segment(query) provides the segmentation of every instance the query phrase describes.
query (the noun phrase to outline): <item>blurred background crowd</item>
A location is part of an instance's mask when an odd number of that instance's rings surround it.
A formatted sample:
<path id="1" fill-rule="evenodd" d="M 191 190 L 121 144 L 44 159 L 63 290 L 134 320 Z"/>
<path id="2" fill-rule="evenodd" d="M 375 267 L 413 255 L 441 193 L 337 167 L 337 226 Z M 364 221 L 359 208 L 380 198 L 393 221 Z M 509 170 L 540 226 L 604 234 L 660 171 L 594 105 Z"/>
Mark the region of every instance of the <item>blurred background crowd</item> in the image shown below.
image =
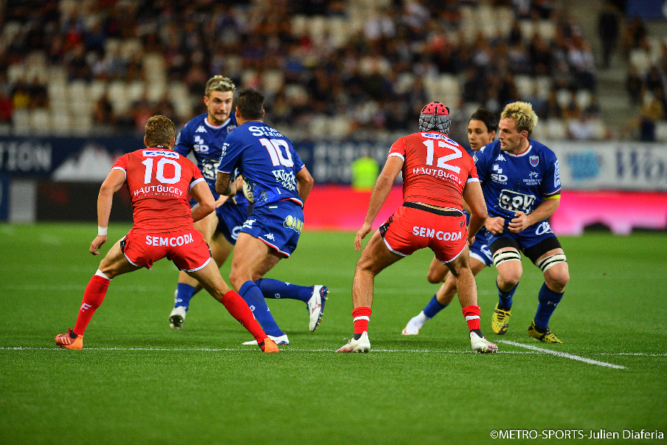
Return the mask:
<path id="1" fill-rule="evenodd" d="M 266 93 L 266 120 L 294 139 L 325 138 L 389 138 L 415 130 L 420 107 L 433 99 L 446 103 L 453 112 L 455 140 L 465 141 L 465 121 L 480 104 L 498 113 L 506 103 L 518 100 L 531 102 L 541 120 L 535 138 L 587 140 L 667 140 L 667 103 L 665 92 L 667 69 L 667 33 L 628 13 L 625 1 L 511 0 L 248 0 L 4 0 L 0 17 L 0 131 L 5 134 L 90 135 L 142 132 L 145 121 L 153 114 L 166 114 L 180 126 L 204 110 L 202 97 L 207 78 L 219 73 L 232 78 L 238 87 L 252 86 Z"/>

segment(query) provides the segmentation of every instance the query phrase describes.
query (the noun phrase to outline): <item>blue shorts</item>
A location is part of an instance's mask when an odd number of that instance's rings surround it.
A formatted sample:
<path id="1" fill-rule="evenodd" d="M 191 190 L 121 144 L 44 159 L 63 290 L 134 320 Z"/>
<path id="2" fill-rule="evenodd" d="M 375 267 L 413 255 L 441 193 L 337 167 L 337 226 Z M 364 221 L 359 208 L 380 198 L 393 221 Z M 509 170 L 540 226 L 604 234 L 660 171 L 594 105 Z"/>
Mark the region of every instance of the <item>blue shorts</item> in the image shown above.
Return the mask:
<path id="1" fill-rule="evenodd" d="M 218 225 L 215 231 L 221 233 L 234 246 L 244 224 L 247 218 L 248 206 L 239 204 L 238 206 L 229 200 L 215 210 L 218 217 Z"/>
<path id="2" fill-rule="evenodd" d="M 222 233 L 225 238 L 233 245 L 235 244 L 244 222 L 247 219 L 248 205 L 240 204 L 235 204 L 228 199 L 223 205 L 215 209 L 216 215 L 218 218 L 218 225 L 216 228 L 216 232 Z M 189 202 L 192 209 L 198 202 L 194 199 L 190 198 Z"/>
<path id="3" fill-rule="evenodd" d="M 280 201 L 276 203 L 259 207 L 254 207 L 251 213 L 248 217 L 243 225 L 241 232 L 246 233 L 260 240 L 278 252 L 288 257 L 291 255 L 296 248 L 303 226 L 304 217 L 302 208 L 297 204 L 291 201 Z"/>
<path id="4" fill-rule="evenodd" d="M 493 265 L 492 255 L 490 250 L 487 244 L 486 237 L 488 232 L 483 226 L 478 232 L 475 237 L 475 241 L 471 247 L 470 245 L 469 253 L 470 257 L 474 257 L 485 265 L 489 267 Z"/>
<path id="5" fill-rule="evenodd" d="M 529 227 L 517 234 L 510 232 L 506 226 L 504 232 L 499 235 L 495 235 L 487 231 L 486 238 L 487 244 L 493 253 L 500 248 L 505 247 L 516 247 L 520 250 L 534 262 L 540 256 L 547 251 L 556 248 L 560 248 L 560 245 L 547 220 L 545 220 Z"/>

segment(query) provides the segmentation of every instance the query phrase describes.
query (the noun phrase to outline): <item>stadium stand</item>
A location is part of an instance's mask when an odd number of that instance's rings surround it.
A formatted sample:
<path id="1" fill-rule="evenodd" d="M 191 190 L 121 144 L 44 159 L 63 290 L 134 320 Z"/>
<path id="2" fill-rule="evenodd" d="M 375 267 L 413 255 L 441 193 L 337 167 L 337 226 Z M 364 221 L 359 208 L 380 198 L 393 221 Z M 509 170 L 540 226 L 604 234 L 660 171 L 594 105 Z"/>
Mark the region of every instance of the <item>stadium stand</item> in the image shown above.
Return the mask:
<path id="1" fill-rule="evenodd" d="M 10 122 L 13 134 L 75 134 L 140 131 L 146 114 L 166 114 L 180 125 L 202 111 L 201 96 L 206 78 L 223 72 L 239 85 L 259 88 L 267 94 L 267 121 L 289 128 L 293 137 L 341 136 L 406 131 L 422 104 L 433 99 L 445 102 L 461 122 L 480 104 L 498 112 L 508 101 L 523 100 L 531 102 L 541 118 L 548 122 L 540 136 L 551 138 L 646 138 L 643 131 L 618 132 L 603 123 L 597 92 L 598 74 L 591 44 L 574 15 L 560 1 L 462 0 L 434 1 L 423 0 L 303 1 L 156 2 L 146 1 L 6 0 L 0 43 L 0 120 Z M 667 70 L 667 40 L 649 34 L 640 20 L 627 24 L 624 39 L 628 73 L 628 99 L 639 106 L 637 128 L 653 125 L 653 139 L 665 139 L 665 74 Z M 570 128 L 591 127 L 575 136 Z"/>

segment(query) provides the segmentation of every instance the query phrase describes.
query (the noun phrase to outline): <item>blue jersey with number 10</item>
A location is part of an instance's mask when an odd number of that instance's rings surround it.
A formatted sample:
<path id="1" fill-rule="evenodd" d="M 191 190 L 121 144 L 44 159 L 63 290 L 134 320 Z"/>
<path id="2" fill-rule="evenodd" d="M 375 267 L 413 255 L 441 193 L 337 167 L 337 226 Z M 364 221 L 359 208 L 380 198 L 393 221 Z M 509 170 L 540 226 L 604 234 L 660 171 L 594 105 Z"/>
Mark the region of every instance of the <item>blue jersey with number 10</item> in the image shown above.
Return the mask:
<path id="1" fill-rule="evenodd" d="M 221 160 L 217 170 L 222 173 L 231 174 L 237 167 L 243 176 L 253 194 L 255 206 L 259 207 L 285 200 L 290 200 L 304 206 L 297 190 L 296 174 L 305 166 L 294 149 L 291 141 L 276 130 L 260 121 L 251 121 L 243 124 L 230 133 L 223 147 Z"/>
<path id="2" fill-rule="evenodd" d="M 517 155 L 502 151 L 499 140 L 491 143 L 480 149 L 474 156 L 485 199 L 490 217 L 502 217 L 506 219 L 506 226 L 515 216 L 515 212 L 520 211 L 530 215 L 547 197 L 558 195 L 561 188 L 557 158 L 551 150 L 537 141 L 529 140 L 530 146 L 528 150 Z"/>

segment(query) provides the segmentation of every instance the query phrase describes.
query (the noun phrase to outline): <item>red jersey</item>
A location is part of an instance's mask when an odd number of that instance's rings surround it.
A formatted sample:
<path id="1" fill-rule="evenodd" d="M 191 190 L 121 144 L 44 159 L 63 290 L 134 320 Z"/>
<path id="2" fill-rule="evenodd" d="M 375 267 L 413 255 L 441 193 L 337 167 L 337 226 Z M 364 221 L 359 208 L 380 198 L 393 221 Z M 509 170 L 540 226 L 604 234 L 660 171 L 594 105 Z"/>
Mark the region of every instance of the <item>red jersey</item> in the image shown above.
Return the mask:
<path id="1" fill-rule="evenodd" d="M 399 156 L 404 162 L 402 171 L 403 181 L 403 202 L 416 202 L 441 207 L 449 207 L 462 210 L 462 199 L 463 191 L 467 182 L 479 181 L 473 158 L 459 144 L 442 133 L 434 132 L 422 132 L 410 134 L 399 139 L 392 145 L 388 156 Z"/>
<path id="2" fill-rule="evenodd" d="M 120 157 L 112 168 L 122 170 L 126 176 L 126 183 L 131 196 L 134 223 L 133 230 L 149 230 L 156 233 L 190 229 L 193 225 L 189 201 L 189 192 L 193 186 L 204 179 L 199 169 L 188 159 L 169 149 L 149 148 L 131 152 Z"/>

